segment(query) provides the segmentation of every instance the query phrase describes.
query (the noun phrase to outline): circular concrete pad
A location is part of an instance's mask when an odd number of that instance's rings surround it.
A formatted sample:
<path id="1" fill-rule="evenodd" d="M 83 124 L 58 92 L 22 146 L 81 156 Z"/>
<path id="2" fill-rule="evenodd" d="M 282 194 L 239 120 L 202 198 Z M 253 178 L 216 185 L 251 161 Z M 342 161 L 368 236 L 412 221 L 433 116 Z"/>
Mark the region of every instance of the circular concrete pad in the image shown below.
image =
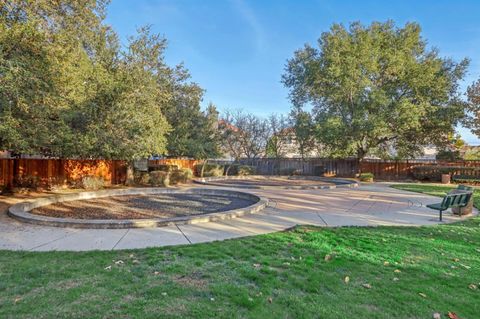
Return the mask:
<path id="1" fill-rule="evenodd" d="M 25 222 L 49 226 L 83 228 L 133 228 L 165 226 L 175 224 L 187 224 L 222 220 L 241 216 L 258 212 L 267 206 L 268 201 L 253 194 L 227 190 L 198 188 L 182 190 L 176 190 L 161 188 L 133 188 L 68 194 L 38 199 L 13 205 L 9 210 L 9 216 Z M 133 199 L 133 205 L 138 207 L 129 207 L 125 204 L 129 199 Z M 188 200 L 188 205 L 181 203 Z"/>

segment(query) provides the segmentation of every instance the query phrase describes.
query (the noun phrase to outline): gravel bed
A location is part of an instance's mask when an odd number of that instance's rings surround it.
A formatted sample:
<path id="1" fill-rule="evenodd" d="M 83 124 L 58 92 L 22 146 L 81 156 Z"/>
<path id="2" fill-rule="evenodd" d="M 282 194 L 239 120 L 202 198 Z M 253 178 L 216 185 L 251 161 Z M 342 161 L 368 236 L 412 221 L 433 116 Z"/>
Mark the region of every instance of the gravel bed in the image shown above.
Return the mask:
<path id="1" fill-rule="evenodd" d="M 93 219 L 138 219 L 161 218 L 169 218 L 219 212 L 224 211 L 241 208 L 251 205 L 253 202 L 249 200 L 232 197 L 216 195 L 184 194 L 157 194 L 153 195 L 143 195 L 115 196 L 85 200 L 80 200 L 58 203 L 37 208 L 32 210 L 31 213 L 38 215 L 62 218 Z"/>

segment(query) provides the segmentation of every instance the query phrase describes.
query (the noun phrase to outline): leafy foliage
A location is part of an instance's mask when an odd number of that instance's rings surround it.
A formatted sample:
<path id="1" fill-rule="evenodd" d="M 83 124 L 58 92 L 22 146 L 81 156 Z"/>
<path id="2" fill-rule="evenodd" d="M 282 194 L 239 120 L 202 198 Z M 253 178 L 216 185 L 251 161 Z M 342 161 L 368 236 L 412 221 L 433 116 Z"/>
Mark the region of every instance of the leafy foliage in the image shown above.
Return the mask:
<path id="1" fill-rule="evenodd" d="M 364 26 L 359 23 L 352 23 L 348 29 L 342 25 L 334 24 L 329 31 L 322 34 L 318 42 L 319 48 L 314 48 L 308 45 L 297 51 L 292 59 L 288 61 L 282 82 L 290 89 L 290 97 L 296 108 L 309 104 L 313 105 L 313 114 L 316 125 L 316 137 L 329 153 L 335 156 L 354 156 L 362 158 L 375 148 L 383 148 L 394 147 L 401 157 L 411 156 L 421 152 L 421 146 L 432 143 L 437 144 L 445 143 L 445 137 L 454 130 L 454 126 L 462 118 L 465 105 L 461 100 L 458 91 L 458 83 L 464 76 L 468 60 L 457 63 L 449 59 L 440 57 L 437 50 L 427 50 L 425 41 L 420 35 L 420 26 L 414 23 L 408 23 L 402 28 L 396 28 L 392 21 L 384 23 L 375 22 L 368 26 Z"/>
<path id="2" fill-rule="evenodd" d="M 464 121 L 464 125 L 470 128 L 472 132 L 478 136 L 480 136 L 480 80 L 478 80 L 473 83 L 467 88 L 467 96 L 468 100 L 467 115 Z"/>
<path id="3" fill-rule="evenodd" d="M 0 3 L 0 148 L 20 153 L 67 157 L 122 159 L 132 159 L 170 152 L 174 155 L 186 155 L 198 158 L 216 154 L 217 137 L 215 136 L 216 112 L 212 105 L 205 114 L 199 109 L 203 91 L 197 84 L 189 82 L 190 77 L 183 65 L 171 67 L 166 64 L 164 57 L 167 46 L 166 38 L 152 33 L 149 26 L 140 28 L 135 36 L 129 38 L 125 47 L 121 46 L 116 33 L 104 22 L 107 0 L 67 1 L 37 1 L 13 0 Z"/>
<path id="4" fill-rule="evenodd" d="M 374 178 L 374 174 L 369 172 L 364 172 L 366 173 L 361 173 L 359 176 L 360 181 L 372 182 Z"/>
<path id="5" fill-rule="evenodd" d="M 455 166 L 428 165 L 422 166 L 417 166 L 413 168 L 413 175 L 416 180 L 441 181 L 441 174 L 459 175 L 464 176 L 469 176 L 473 178 L 480 177 L 480 167 Z"/>
<path id="6" fill-rule="evenodd" d="M 202 168 L 203 170 L 203 177 L 215 177 L 222 176 L 224 173 L 224 166 L 219 164 L 206 163 L 205 165 L 203 164 L 198 164 L 194 166 L 196 176 L 202 176 Z"/>
<path id="7" fill-rule="evenodd" d="M 281 114 L 271 114 L 267 120 L 269 128 L 269 132 L 270 136 L 267 142 L 266 149 L 266 157 L 280 158 L 284 157 L 287 150 L 286 149 L 288 142 L 291 137 L 292 133 L 290 129 L 290 124 L 288 118 Z"/>
<path id="8" fill-rule="evenodd" d="M 306 158 L 315 148 L 314 125 L 311 115 L 307 112 L 300 110 L 294 110 L 292 113 L 294 124 L 295 140 L 298 147 L 298 150 L 302 159 Z"/>
<path id="9" fill-rule="evenodd" d="M 480 160 L 480 149 L 467 149 L 464 154 L 463 159 L 466 160 Z"/>

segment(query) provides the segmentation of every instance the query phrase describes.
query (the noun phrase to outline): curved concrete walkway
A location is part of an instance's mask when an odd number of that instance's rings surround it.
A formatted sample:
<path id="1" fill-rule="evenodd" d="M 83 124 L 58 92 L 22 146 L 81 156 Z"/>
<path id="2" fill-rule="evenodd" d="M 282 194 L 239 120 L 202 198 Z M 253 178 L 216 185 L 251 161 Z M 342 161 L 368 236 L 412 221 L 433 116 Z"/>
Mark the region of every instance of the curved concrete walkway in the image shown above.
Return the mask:
<path id="1" fill-rule="evenodd" d="M 299 224 L 307 224 L 327 227 L 344 226 L 408 225 L 428 225 L 438 223 L 438 213 L 425 207 L 429 203 L 438 202 L 439 198 L 421 194 L 391 189 L 388 185 L 375 183 L 351 189 L 307 190 L 244 190 L 270 199 L 270 206 L 260 213 L 226 221 L 186 225 L 178 225 L 155 228 L 135 229 L 78 229 L 41 226 L 22 223 L 7 216 L 6 212 L 7 204 L 0 213 L 0 249 L 37 251 L 66 250 L 72 251 L 126 249 L 188 244 L 213 241 L 261 234 L 283 230 Z M 463 219 L 447 212 L 443 218 L 447 223 Z M 8 205 L 23 199 L 8 198 Z"/>

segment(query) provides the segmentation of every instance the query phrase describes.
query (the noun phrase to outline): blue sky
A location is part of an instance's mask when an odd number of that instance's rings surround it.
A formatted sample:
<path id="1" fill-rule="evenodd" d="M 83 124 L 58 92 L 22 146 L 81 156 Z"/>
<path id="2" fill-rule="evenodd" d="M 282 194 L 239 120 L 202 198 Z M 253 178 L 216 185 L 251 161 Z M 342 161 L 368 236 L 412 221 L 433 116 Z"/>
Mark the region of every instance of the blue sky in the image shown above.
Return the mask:
<path id="1" fill-rule="evenodd" d="M 328 30 L 332 23 L 347 24 L 354 21 L 360 21 L 365 24 L 375 21 L 393 20 L 399 25 L 413 21 L 417 22 L 422 26 L 423 34 L 430 46 L 437 47 L 442 55 L 458 60 L 468 56 L 471 60 L 469 71 L 462 85 L 463 89 L 480 76 L 480 0 L 464 1 L 353 1 L 247 0 L 113 0 L 108 9 L 107 23 L 112 25 L 123 41 L 139 27 L 148 24 L 152 25 L 153 31 L 162 34 L 168 39 L 169 45 L 166 55 L 167 62 L 172 65 L 183 61 L 192 74 L 192 79 L 206 89 L 204 103 L 213 102 L 220 110 L 240 108 L 262 116 L 272 113 L 287 113 L 291 107 L 287 98 L 288 92 L 280 82 L 286 60 L 292 56 L 294 51 L 306 43 L 315 44 L 321 33 Z M 458 128 L 461 135 L 469 144 L 480 144 L 480 140 L 466 129 Z"/>

